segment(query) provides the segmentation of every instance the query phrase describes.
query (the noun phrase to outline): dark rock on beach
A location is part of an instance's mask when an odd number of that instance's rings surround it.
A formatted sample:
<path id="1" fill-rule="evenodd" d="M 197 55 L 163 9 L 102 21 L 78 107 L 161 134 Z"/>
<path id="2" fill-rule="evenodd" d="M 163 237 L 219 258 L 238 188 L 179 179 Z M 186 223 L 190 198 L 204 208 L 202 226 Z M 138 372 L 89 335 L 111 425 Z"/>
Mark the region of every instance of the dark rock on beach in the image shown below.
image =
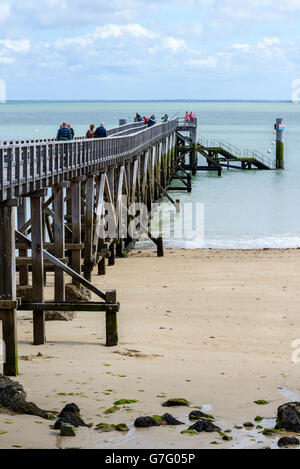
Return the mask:
<path id="1" fill-rule="evenodd" d="M 99 423 L 101 424 L 96 425 L 95 430 L 101 433 L 105 433 L 117 431 L 120 432 L 124 432 L 124 433 L 129 431 L 129 429 L 127 425 L 123 423 L 119 424 L 115 425 L 117 424 Z"/>
<path id="2" fill-rule="evenodd" d="M 215 420 L 213 416 L 208 414 L 206 414 L 200 411 L 195 410 L 190 413 L 189 418 L 191 421 L 196 420 L 202 420 L 200 419 L 209 420 Z"/>
<path id="3" fill-rule="evenodd" d="M 46 311 L 45 314 L 45 320 L 48 321 L 71 321 L 76 317 L 75 312 L 63 311 Z"/>
<path id="4" fill-rule="evenodd" d="M 60 435 L 66 437 L 72 437 L 76 436 L 75 430 L 73 426 L 69 424 L 63 422 L 61 425 L 60 431 Z"/>
<path id="5" fill-rule="evenodd" d="M 300 440 L 294 437 L 291 438 L 287 437 L 283 437 L 285 438 L 281 438 L 278 442 L 278 447 L 298 446 L 300 445 Z"/>
<path id="6" fill-rule="evenodd" d="M 52 419 L 54 414 L 49 411 L 43 410 L 38 407 L 33 403 L 26 401 L 27 395 L 22 385 L 18 382 L 12 380 L 6 376 L 0 375 L 0 407 L 4 408 L 14 413 L 19 414 L 25 414 L 38 416 L 45 419 Z"/>
<path id="7" fill-rule="evenodd" d="M 152 417 L 148 416 L 144 417 L 140 417 L 135 420 L 134 425 L 137 428 L 148 428 L 157 426 L 161 425 Z"/>
<path id="8" fill-rule="evenodd" d="M 291 432 L 300 433 L 300 402 L 296 402 L 292 403 L 288 403 L 281 406 L 278 410 L 277 418 L 276 429 L 283 429 Z"/>
<path id="9" fill-rule="evenodd" d="M 89 427 L 82 419 L 80 415 L 80 410 L 79 408 L 76 404 L 72 403 L 65 406 L 65 407 L 58 416 L 58 420 L 55 422 L 54 429 L 61 429 L 62 424 L 64 423 L 69 424 L 77 428 L 78 427 L 82 426 L 83 427 Z"/>
<path id="10" fill-rule="evenodd" d="M 162 416 L 162 420 L 164 421 L 166 425 L 172 426 L 176 426 L 183 425 L 183 423 L 174 418 L 171 414 L 170 414 L 167 413 Z"/>
<path id="11" fill-rule="evenodd" d="M 186 399 L 180 398 L 172 398 L 174 399 L 170 399 L 163 404 L 161 405 L 164 407 L 172 407 L 185 406 L 189 406 L 190 404 Z"/>
<path id="12" fill-rule="evenodd" d="M 207 420 L 200 420 L 190 427 L 189 428 L 188 430 L 193 431 L 195 431 L 199 433 L 203 432 L 210 433 L 216 432 L 220 432 L 220 428 L 214 425 L 211 421 Z"/>

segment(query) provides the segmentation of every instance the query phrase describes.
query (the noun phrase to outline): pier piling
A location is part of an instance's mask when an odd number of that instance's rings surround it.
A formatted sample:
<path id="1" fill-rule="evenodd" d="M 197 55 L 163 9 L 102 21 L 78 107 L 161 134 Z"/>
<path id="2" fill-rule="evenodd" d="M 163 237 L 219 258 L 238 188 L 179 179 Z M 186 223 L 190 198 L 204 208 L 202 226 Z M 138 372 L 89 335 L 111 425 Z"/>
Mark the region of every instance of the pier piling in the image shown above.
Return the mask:
<path id="1" fill-rule="evenodd" d="M 284 122 L 282 118 L 278 118 L 276 121 L 275 127 L 276 133 L 276 168 L 279 169 L 284 169 L 284 134 L 285 126 Z"/>

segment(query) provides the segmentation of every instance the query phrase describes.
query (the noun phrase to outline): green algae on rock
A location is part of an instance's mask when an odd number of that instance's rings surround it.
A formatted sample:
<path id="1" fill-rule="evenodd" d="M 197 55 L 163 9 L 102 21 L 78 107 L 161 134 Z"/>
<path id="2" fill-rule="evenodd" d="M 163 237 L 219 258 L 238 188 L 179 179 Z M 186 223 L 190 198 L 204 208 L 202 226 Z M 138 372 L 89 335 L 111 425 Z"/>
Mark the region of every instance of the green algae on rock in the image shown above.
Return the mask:
<path id="1" fill-rule="evenodd" d="M 138 401 L 134 399 L 121 399 L 119 400 L 118 400 L 114 402 L 114 406 L 124 405 L 129 404 L 137 403 Z"/>
<path id="2" fill-rule="evenodd" d="M 197 431 L 193 430 L 185 430 L 180 433 L 183 435 L 188 435 L 192 436 L 199 435 L 199 433 Z"/>
<path id="3" fill-rule="evenodd" d="M 264 420 L 264 418 L 260 416 L 258 416 L 254 419 L 256 422 L 260 422 Z"/>
<path id="4" fill-rule="evenodd" d="M 164 407 L 173 407 L 186 406 L 186 407 L 190 406 L 190 402 L 187 400 L 183 398 L 171 398 L 173 399 L 169 399 L 163 404 L 161 405 Z"/>
<path id="5" fill-rule="evenodd" d="M 215 421 L 215 417 L 209 414 L 207 414 L 197 410 L 195 410 L 190 413 L 189 418 L 191 421 L 196 420 L 204 419 L 208 420 Z"/>

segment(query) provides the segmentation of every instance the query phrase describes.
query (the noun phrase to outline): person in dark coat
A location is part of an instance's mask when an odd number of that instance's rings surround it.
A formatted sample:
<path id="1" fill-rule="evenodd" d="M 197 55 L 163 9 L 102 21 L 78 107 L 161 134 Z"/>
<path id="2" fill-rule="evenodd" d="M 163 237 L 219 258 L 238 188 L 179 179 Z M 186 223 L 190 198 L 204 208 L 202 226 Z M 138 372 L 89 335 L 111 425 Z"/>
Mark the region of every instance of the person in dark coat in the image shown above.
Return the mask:
<path id="1" fill-rule="evenodd" d="M 56 139 L 59 141 L 69 141 L 73 139 L 72 134 L 66 122 L 64 122 L 58 131 Z"/>
<path id="2" fill-rule="evenodd" d="M 94 138 L 106 138 L 107 136 L 107 132 L 104 126 L 104 123 L 101 123 L 100 127 L 97 128 L 94 135 Z"/>
<path id="3" fill-rule="evenodd" d="M 153 126 L 156 124 L 156 120 L 154 115 L 152 115 L 148 121 L 148 127 L 152 127 Z"/>

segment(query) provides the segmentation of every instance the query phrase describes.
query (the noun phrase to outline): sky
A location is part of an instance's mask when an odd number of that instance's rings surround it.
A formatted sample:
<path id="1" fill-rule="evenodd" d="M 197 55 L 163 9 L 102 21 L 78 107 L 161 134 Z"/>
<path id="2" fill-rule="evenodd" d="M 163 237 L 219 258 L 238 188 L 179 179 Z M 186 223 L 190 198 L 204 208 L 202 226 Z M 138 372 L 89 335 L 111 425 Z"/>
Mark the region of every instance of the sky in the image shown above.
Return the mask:
<path id="1" fill-rule="evenodd" d="M 0 82 L 6 83 L 7 99 L 96 100 L 206 99 L 211 100 L 229 99 L 290 100 L 293 92 L 297 94 L 300 86 L 300 0 L 204 0 L 125 0 L 0 0 Z"/>

